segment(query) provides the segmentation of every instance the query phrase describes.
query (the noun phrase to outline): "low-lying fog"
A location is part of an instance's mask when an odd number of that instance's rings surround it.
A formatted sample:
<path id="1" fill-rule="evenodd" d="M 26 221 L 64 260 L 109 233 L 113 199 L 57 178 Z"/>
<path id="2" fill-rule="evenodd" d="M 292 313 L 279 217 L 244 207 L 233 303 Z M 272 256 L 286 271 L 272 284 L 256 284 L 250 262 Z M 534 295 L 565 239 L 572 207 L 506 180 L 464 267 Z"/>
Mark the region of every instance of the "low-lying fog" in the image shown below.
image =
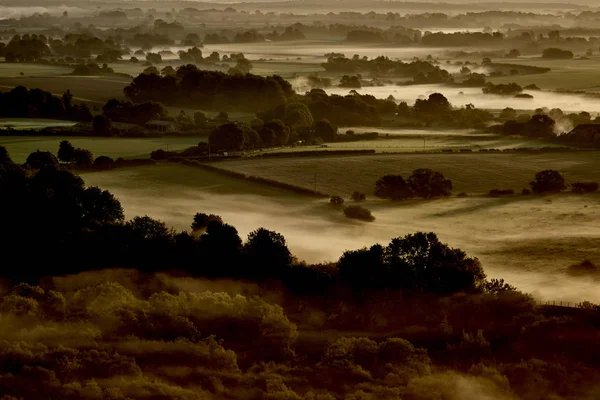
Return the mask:
<path id="1" fill-rule="evenodd" d="M 391 205 L 387 202 L 375 201 L 366 204 L 377 219 L 371 224 L 351 222 L 329 206 L 326 200 L 314 200 L 222 177 L 215 177 L 201 170 L 180 166 L 161 166 L 87 174 L 83 176 L 86 183 L 111 190 L 120 200 L 128 218 L 138 215 L 148 215 L 162 220 L 180 230 L 188 229 L 195 212 L 216 213 L 237 228 L 242 238 L 260 226 L 283 233 L 294 255 L 309 262 L 336 261 L 344 250 L 358 248 L 376 243 L 388 243 L 391 238 L 419 231 L 434 231 L 444 241 L 480 258 L 488 276 L 503 278 L 541 300 L 574 301 L 600 301 L 600 275 L 573 276 L 567 267 L 587 259 L 600 264 L 600 227 L 596 222 L 600 216 L 599 196 L 560 196 L 552 198 L 522 198 L 508 199 L 472 198 L 417 201 Z"/>
<path id="2" fill-rule="evenodd" d="M 575 112 L 587 111 L 592 112 L 600 112 L 600 99 L 573 94 L 537 91 L 524 91 L 524 93 L 531 94 L 533 99 L 514 98 L 513 96 L 507 96 L 483 94 L 481 88 L 472 88 L 452 87 L 434 84 L 430 85 L 393 85 L 370 87 L 365 87 L 355 90 L 362 94 L 369 94 L 379 98 L 386 98 L 391 94 L 397 102 L 405 101 L 411 106 L 417 98 L 425 98 L 433 93 L 441 93 L 446 96 L 452 105 L 456 107 L 472 104 L 477 108 L 499 110 L 509 107 L 519 110 L 533 110 L 537 108 L 559 108 L 564 111 Z M 347 95 L 350 89 L 335 87 L 325 89 L 330 94 Z"/>

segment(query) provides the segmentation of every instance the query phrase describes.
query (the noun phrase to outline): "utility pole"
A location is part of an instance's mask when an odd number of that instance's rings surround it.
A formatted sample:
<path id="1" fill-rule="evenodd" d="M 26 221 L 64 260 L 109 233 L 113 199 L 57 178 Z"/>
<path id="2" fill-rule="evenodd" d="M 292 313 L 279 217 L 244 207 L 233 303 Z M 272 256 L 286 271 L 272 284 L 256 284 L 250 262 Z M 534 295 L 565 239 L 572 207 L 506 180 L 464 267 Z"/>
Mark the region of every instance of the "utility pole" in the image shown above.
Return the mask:
<path id="1" fill-rule="evenodd" d="M 208 146 L 208 151 L 209 149 L 208 154 L 209 161 L 211 158 L 211 146 L 209 141 Z"/>
<path id="2" fill-rule="evenodd" d="M 317 172 L 315 172 L 314 177 L 314 193 L 316 196 L 317 192 Z"/>

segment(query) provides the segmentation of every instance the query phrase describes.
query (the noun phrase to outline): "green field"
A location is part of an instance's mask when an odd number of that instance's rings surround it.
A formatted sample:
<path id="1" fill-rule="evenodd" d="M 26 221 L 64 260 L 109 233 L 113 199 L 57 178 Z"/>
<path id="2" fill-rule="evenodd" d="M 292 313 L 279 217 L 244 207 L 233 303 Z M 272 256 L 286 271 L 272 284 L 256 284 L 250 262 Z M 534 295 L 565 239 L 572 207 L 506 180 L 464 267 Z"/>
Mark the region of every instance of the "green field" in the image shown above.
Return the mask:
<path id="1" fill-rule="evenodd" d="M 416 168 L 428 168 L 441 172 L 453 182 L 454 193 L 482 194 L 492 189 L 513 189 L 518 191 L 526 187 L 536 172 L 546 169 L 556 169 L 562 172 L 568 181 L 597 181 L 600 176 L 600 152 L 569 152 L 540 154 L 524 153 L 419 154 L 415 153 L 363 156 L 304 157 L 254 159 L 247 159 L 216 164 L 219 168 L 280 181 L 310 189 L 314 188 L 316 173 L 318 190 L 329 194 L 347 196 L 356 190 L 369 194 L 373 192 L 375 183 L 381 176 L 388 174 L 399 174 L 406 177 Z"/>
<path id="2" fill-rule="evenodd" d="M 6 147 L 14 161 L 20 163 L 24 162 L 29 154 L 37 150 L 44 151 L 50 151 L 56 155 L 60 141 L 64 139 L 69 141 L 76 147 L 90 150 L 97 157 L 103 155 L 115 158 L 121 157 L 126 158 L 148 158 L 151 152 L 158 149 L 171 150 L 181 150 L 195 145 L 199 142 L 207 139 L 200 137 L 187 137 L 183 138 L 175 137 L 151 138 L 116 138 L 60 137 L 20 136 L 15 136 L 11 137 L 0 137 L 0 144 Z"/>
<path id="3" fill-rule="evenodd" d="M 591 277 L 575 278 L 566 273 L 567 267 L 586 258 L 600 263 L 600 226 L 596 223 L 600 217 L 600 194 L 593 195 L 517 196 L 506 198 L 472 197 L 421 201 L 392 202 L 368 200 L 364 205 L 373 211 L 376 220 L 372 223 L 354 222 L 344 218 L 340 210 L 330 206 L 326 200 L 317 200 L 286 191 L 205 171 L 200 168 L 171 164 L 87 173 L 82 175 L 88 185 L 97 185 L 114 193 L 122 203 L 127 218 L 139 215 L 150 215 L 178 229 L 188 229 L 195 212 L 215 213 L 237 228 L 241 238 L 260 226 L 283 233 L 292 252 L 300 258 L 312 262 L 336 260 L 344 250 L 358 248 L 376 243 L 388 243 L 391 238 L 419 231 L 434 231 L 444 241 L 480 258 L 487 273 L 493 277 L 504 277 L 511 283 L 541 299 L 580 301 L 584 299 L 600 301 L 597 283 Z M 353 175 L 361 179 L 371 157 L 363 157 L 365 162 L 342 163 L 342 158 L 323 158 L 318 162 L 324 171 L 329 163 L 334 167 L 344 165 L 346 181 L 351 183 Z M 466 176 L 483 179 L 484 171 L 475 170 L 477 162 L 465 163 L 461 171 Z M 274 171 L 289 168 L 273 163 L 263 167 L 263 175 L 275 175 Z M 402 156 L 382 156 L 374 158 L 387 161 L 400 160 Z M 494 186 L 500 174 L 496 173 L 487 181 Z M 460 156 L 435 156 L 459 162 Z M 513 181 L 510 176 L 503 176 L 500 183 Z M 575 162 L 566 155 L 565 166 Z M 546 160 L 550 165 L 555 155 Z M 503 167 L 498 160 L 494 165 Z M 311 174 L 308 166 L 305 174 Z"/>
<path id="4" fill-rule="evenodd" d="M 27 118 L 0 118 L 0 129 L 4 129 L 11 128 L 9 129 L 19 130 L 42 129 L 48 127 L 69 127 L 75 125 L 76 123 L 72 121 L 56 120 L 49 119 Z"/>

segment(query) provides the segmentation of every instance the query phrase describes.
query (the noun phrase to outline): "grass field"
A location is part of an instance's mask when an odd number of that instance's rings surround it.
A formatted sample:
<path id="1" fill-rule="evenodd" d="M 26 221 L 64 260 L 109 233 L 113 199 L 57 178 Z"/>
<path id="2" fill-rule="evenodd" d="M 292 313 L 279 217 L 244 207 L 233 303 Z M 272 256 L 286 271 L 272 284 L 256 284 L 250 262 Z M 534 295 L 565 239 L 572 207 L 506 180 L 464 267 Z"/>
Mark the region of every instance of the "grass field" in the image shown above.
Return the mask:
<path id="1" fill-rule="evenodd" d="M 485 134 L 454 132 L 445 133 L 442 131 L 399 129 L 351 128 L 356 132 L 379 132 L 381 137 L 388 135 L 388 137 L 374 140 L 367 140 L 352 142 L 340 142 L 328 143 L 326 148 L 319 146 L 306 146 L 291 148 L 282 148 L 268 149 L 263 152 L 268 153 L 276 152 L 280 153 L 287 152 L 341 150 L 360 150 L 373 149 L 379 153 L 391 153 L 410 152 L 433 151 L 447 149 L 459 150 L 468 149 L 475 151 L 482 149 L 501 149 L 555 147 L 559 145 L 532 139 Z M 340 130 L 345 132 L 349 128 L 344 128 Z"/>
<path id="2" fill-rule="evenodd" d="M 48 119 L 26 118 L 0 118 L 0 129 L 9 128 L 16 130 L 40 129 L 48 127 L 67 127 L 75 125 L 76 123 L 72 121 L 56 120 Z"/>
<path id="3" fill-rule="evenodd" d="M 14 161 L 20 163 L 24 162 L 29 154 L 37 150 L 46 151 L 50 151 L 56 155 L 60 141 L 64 139 L 68 140 L 76 147 L 90 150 L 96 157 L 103 155 L 109 156 L 113 158 L 123 157 L 124 158 L 148 158 L 151 152 L 158 149 L 181 150 L 196 145 L 198 142 L 207 140 L 204 138 L 195 137 L 187 138 L 172 137 L 154 138 L 103 138 L 61 137 L 18 136 L 12 137 L 0 137 L 0 144 L 6 147 Z"/>
<path id="4" fill-rule="evenodd" d="M 573 277 L 566 273 L 568 266 L 587 258 L 598 264 L 600 260 L 600 227 L 596 222 L 600 216 L 600 195 L 578 196 L 568 194 L 544 197 L 487 198 L 483 197 L 452 198 L 428 201 L 417 200 L 395 203 L 380 201 L 366 201 L 365 206 L 371 209 L 376 219 L 373 223 L 354 222 L 344 218 L 340 210 L 329 206 L 326 200 L 317 200 L 278 189 L 216 174 L 199 168 L 168 164 L 155 166 L 88 173 L 82 175 L 87 184 L 109 189 L 120 199 L 128 219 L 136 215 L 147 215 L 157 218 L 178 229 L 188 229 L 195 212 L 216 213 L 238 229 L 241 238 L 260 226 L 282 233 L 295 256 L 310 262 L 337 260 L 344 250 L 358 248 L 376 243 L 388 243 L 391 238 L 419 231 L 434 231 L 444 241 L 480 258 L 488 275 L 503 278 L 541 299 L 572 301 L 591 300 L 600 301 L 600 292 L 593 277 Z M 269 172 L 282 166 L 270 165 Z M 336 158 L 322 161 L 337 163 Z M 349 169 L 350 174 L 357 174 L 357 170 Z"/>
<path id="5" fill-rule="evenodd" d="M 37 64 L 15 63 L 10 63 L 0 62 L 0 78 L 9 78 L 20 77 L 22 72 L 25 77 L 47 77 L 63 75 L 71 73 L 73 69 L 67 67 Z"/>
<path id="6" fill-rule="evenodd" d="M 116 77 L 86 77 L 64 76 L 58 76 L 56 77 L 29 77 L 7 78 L 0 78 L 0 90 L 5 91 L 16 86 L 24 86 L 30 89 L 37 88 L 50 92 L 56 95 L 60 96 L 67 90 L 71 90 L 76 100 L 101 105 L 111 98 L 124 99 L 123 88 L 129 84 L 130 80 L 128 79 Z"/>
<path id="7" fill-rule="evenodd" d="M 597 181 L 600 176 L 600 152 L 569 152 L 563 153 L 529 154 L 520 153 L 456 154 L 399 154 L 364 156 L 356 156 L 254 159 L 223 162 L 215 165 L 223 169 L 262 177 L 313 189 L 317 173 L 317 190 L 334 195 L 347 196 L 356 190 L 369 194 L 373 192 L 375 183 L 382 176 L 388 174 L 399 174 L 406 177 L 416 168 L 428 168 L 441 172 L 453 182 L 454 193 L 482 194 L 492 189 L 509 189 L 520 190 L 527 187 L 536 172 L 546 169 L 556 169 L 562 172 L 568 181 L 593 180 Z"/>
<path id="8" fill-rule="evenodd" d="M 540 58 L 523 58 L 502 60 L 502 62 L 551 68 L 550 72 L 544 74 L 513 76 L 491 78 L 487 79 L 494 84 L 515 82 L 524 86 L 530 84 L 535 84 L 545 90 L 550 90 L 565 89 L 577 91 L 583 91 L 596 93 L 600 92 L 600 75 L 598 72 L 600 69 L 600 56 L 593 56 L 588 60 L 547 60 Z"/>

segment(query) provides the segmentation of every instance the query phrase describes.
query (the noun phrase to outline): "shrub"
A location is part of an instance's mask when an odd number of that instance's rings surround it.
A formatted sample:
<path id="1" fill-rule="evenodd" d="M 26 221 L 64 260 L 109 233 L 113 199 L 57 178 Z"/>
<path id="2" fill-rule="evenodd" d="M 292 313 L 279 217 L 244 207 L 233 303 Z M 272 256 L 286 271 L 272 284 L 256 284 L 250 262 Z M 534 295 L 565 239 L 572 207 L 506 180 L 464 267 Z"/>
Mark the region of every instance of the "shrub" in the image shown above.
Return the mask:
<path id="1" fill-rule="evenodd" d="M 467 193 L 463 192 L 460 193 L 456 196 L 462 198 L 468 197 Z"/>
<path id="2" fill-rule="evenodd" d="M 363 201 L 366 199 L 366 195 L 363 193 L 356 191 L 352 193 L 351 197 L 353 201 L 358 202 Z"/>
<path id="3" fill-rule="evenodd" d="M 332 196 L 330 199 L 330 203 L 336 206 L 340 206 L 343 205 L 344 201 L 344 200 L 342 197 L 338 196 Z"/>
<path id="4" fill-rule="evenodd" d="M 111 169 L 115 167 L 116 165 L 115 161 L 111 158 L 107 156 L 101 156 L 97 158 L 96 158 L 93 164 L 93 167 L 97 169 Z"/>
<path id="5" fill-rule="evenodd" d="M 595 192 L 599 189 L 599 184 L 596 182 L 575 182 L 570 185 L 571 187 L 572 192 L 577 193 L 590 193 Z"/>
<path id="6" fill-rule="evenodd" d="M 360 206 L 352 205 L 354 206 L 349 206 L 344 209 L 344 213 L 347 218 L 357 219 L 370 222 L 374 221 L 375 219 L 370 210 Z"/>
<path id="7" fill-rule="evenodd" d="M 512 195 L 514 194 L 514 190 L 512 189 L 503 189 L 505 190 L 497 189 L 492 189 L 494 190 L 490 190 L 489 195 L 493 197 L 495 197 L 507 195 Z"/>
<path id="8" fill-rule="evenodd" d="M 538 172 L 535 176 L 535 180 L 530 182 L 533 193 L 556 193 L 561 191 L 565 189 L 566 187 L 564 179 L 561 174 L 557 171 L 553 170 L 543 170 L 545 171 Z"/>
<path id="9" fill-rule="evenodd" d="M 530 195 L 531 195 L 531 190 L 527 189 L 528 188 L 523 188 L 521 192 L 521 194 L 525 196 Z"/>

